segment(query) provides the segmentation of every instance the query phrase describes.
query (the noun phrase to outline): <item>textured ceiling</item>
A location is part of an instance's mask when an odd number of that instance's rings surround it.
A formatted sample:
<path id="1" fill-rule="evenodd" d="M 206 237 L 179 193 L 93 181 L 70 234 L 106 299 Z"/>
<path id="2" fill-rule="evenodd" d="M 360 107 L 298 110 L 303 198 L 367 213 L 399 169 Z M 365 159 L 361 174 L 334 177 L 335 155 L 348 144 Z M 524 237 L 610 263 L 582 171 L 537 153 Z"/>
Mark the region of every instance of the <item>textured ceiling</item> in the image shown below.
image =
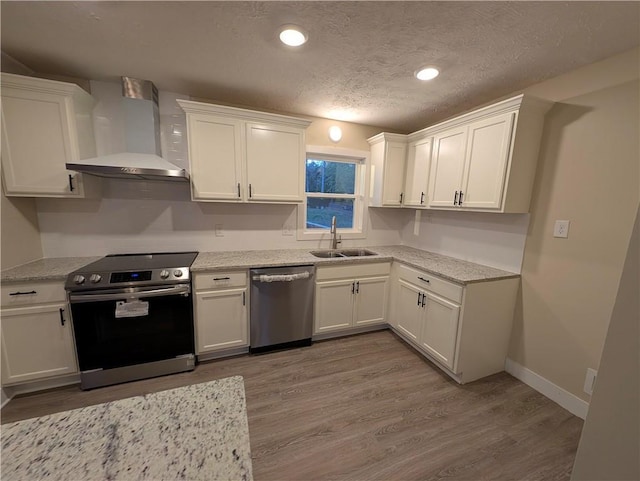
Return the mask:
<path id="1" fill-rule="evenodd" d="M 74 76 L 87 79 L 115 80 L 120 74 L 152 80 L 159 88 L 232 105 L 352 121 L 407 132 L 578 67 L 630 49 L 640 44 L 640 2 L 181 2 L 1 2 L 1 50 L 38 73 Z M 289 22 L 303 26 L 309 32 L 309 42 L 298 50 L 282 46 L 277 39 L 277 28 Z M 442 74 L 430 83 L 419 82 L 412 76 L 415 70 L 424 65 L 436 65 Z"/>

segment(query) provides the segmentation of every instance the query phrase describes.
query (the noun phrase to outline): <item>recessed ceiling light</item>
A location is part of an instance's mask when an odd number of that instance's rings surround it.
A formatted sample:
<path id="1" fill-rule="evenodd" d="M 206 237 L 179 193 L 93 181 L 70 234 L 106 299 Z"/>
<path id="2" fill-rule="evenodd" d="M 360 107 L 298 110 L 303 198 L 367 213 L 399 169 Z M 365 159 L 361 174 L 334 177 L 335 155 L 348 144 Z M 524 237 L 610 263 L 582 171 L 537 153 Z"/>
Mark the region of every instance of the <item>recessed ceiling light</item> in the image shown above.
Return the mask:
<path id="1" fill-rule="evenodd" d="M 279 35 L 280 40 L 285 44 L 289 46 L 297 47 L 302 45 L 307 42 L 308 36 L 304 30 L 297 26 L 293 25 L 287 25 L 282 27 Z"/>
<path id="2" fill-rule="evenodd" d="M 433 67 L 427 67 L 419 70 L 415 73 L 415 76 L 420 80 L 424 80 L 424 81 L 433 79 L 439 75 L 439 70 Z"/>

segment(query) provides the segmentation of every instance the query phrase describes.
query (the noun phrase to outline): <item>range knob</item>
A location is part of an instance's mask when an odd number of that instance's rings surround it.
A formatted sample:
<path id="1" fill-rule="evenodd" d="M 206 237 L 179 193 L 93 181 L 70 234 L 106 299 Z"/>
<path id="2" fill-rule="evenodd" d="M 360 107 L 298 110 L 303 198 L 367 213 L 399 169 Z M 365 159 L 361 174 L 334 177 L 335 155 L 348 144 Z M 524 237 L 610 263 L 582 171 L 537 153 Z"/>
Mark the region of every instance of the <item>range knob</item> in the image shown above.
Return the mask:
<path id="1" fill-rule="evenodd" d="M 183 273 L 181 270 L 175 270 L 173 274 L 174 274 L 175 277 L 182 277 Z"/>
<path id="2" fill-rule="evenodd" d="M 80 285 L 84 283 L 85 281 L 85 277 L 82 275 L 76 275 L 75 277 L 74 275 L 73 281 L 76 285 Z"/>
<path id="3" fill-rule="evenodd" d="M 102 277 L 100 274 L 92 274 L 90 277 L 90 282 L 95 283 L 93 284 L 98 283 L 101 281 Z"/>
<path id="4" fill-rule="evenodd" d="M 160 273 L 161 280 L 162 279 L 166 279 L 168 278 L 170 274 L 168 270 L 162 270 Z"/>

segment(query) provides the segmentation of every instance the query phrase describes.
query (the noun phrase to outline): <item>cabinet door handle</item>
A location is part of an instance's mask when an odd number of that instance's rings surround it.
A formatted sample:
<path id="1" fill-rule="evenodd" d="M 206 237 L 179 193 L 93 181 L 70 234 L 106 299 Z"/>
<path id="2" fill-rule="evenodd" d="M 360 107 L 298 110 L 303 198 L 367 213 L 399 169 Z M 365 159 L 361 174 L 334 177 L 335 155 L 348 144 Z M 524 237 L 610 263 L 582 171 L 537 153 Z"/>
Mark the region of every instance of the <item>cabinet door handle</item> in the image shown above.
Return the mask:
<path id="1" fill-rule="evenodd" d="M 403 193 L 400 193 L 400 204 L 404 203 L 403 202 Z"/>
<path id="2" fill-rule="evenodd" d="M 421 198 L 420 203 L 423 204 L 424 204 L 424 199 L 425 195 L 423 191 L 421 194 Z"/>
<path id="3" fill-rule="evenodd" d="M 454 205 L 457 205 L 458 201 L 458 193 L 459 195 L 458 191 L 455 191 L 454 200 Z"/>
<path id="4" fill-rule="evenodd" d="M 249 197 L 252 197 L 252 185 L 250 182 L 249 187 Z"/>
<path id="5" fill-rule="evenodd" d="M 422 293 L 419 292 L 418 294 L 418 298 L 417 305 L 420 306 L 421 304 L 421 299 Z"/>
<path id="6" fill-rule="evenodd" d="M 426 294 L 424 293 L 423 292 L 421 307 L 424 307 L 425 306 Z"/>
<path id="7" fill-rule="evenodd" d="M 71 192 L 75 191 L 74 190 L 73 181 L 73 177 L 70 173 L 68 176 L 69 182 L 69 187 Z"/>
<path id="8" fill-rule="evenodd" d="M 38 293 L 34 290 L 26 292 L 23 292 L 19 291 L 8 294 L 11 296 L 30 295 Z"/>
<path id="9" fill-rule="evenodd" d="M 246 292 L 243 292 L 242 295 L 242 303 L 244 307 L 246 304 Z"/>
<path id="10" fill-rule="evenodd" d="M 355 282 L 356 281 L 352 282 L 352 287 L 351 291 L 353 295 L 355 292 Z"/>
<path id="11" fill-rule="evenodd" d="M 64 326 L 65 324 L 64 313 L 64 309 L 62 308 L 59 309 L 61 325 Z"/>
<path id="12" fill-rule="evenodd" d="M 430 280 L 428 279 L 426 279 L 422 277 L 418 277 L 418 279 L 424 282 L 429 283 L 430 283 Z"/>
<path id="13" fill-rule="evenodd" d="M 241 186 L 239 182 L 237 185 L 237 190 L 238 198 L 242 197 L 241 196 Z"/>
<path id="14" fill-rule="evenodd" d="M 460 191 L 459 199 L 458 204 L 458 205 L 462 205 L 463 201 L 463 191 Z"/>
<path id="15" fill-rule="evenodd" d="M 356 281 L 356 294 L 359 293 L 359 281 Z"/>
<path id="16" fill-rule="evenodd" d="M 229 280 L 230 280 L 230 277 L 216 277 L 218 278 L 213 278 L 214 281 Z"/>

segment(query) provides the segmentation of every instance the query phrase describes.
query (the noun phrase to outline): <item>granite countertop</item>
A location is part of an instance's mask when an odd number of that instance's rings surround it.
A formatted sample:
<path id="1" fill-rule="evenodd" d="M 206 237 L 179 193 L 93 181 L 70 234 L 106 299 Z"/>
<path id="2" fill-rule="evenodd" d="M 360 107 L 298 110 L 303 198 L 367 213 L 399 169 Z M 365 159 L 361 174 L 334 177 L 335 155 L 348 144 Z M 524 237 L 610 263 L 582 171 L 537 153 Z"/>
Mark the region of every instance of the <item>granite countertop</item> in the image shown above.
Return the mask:
<path id="1" fill-rule="evenodd" d="M 309 249 L 264 250 L 242 251 L 201 252 L 196 259 L 191 268 L 193 272 L 238 269 L 313 264 L 318 266 L 377 262 L 396 260 L 459 284 L 463 284 L 519 277 L 519 274 L 405 246 L 371 246 L 365 248 L 377 253 L 373 256 L 344 258 L 318 258 L 309 253 Z"/>
<path id="2" fill-rule="evenodd" d="M 319 258 L 312 255 L 309 248 L 299 249 L 200 252 L 191 268 L 193 272 L 211 271 L 301 265 L 342 265 L 396 260 L 462 285 L 479 282 L 519 277 L 519 274 L 405 246 L 372 246 L 367 248 L 377 254 L 372 256 L 341 258 Z M 5 282 L 37 281 L 48 280 L 64 280 L 69 273 L 87 264 L 100 259 L 100 257 L 78 257 L 74 258 L 57 258 L 41 259 L 0 272 L 0 281 Z"/>
<path id="3" fill-rule="evenodd" d="M 57 280 L 65 280 L 68 274 L 84 266 L 101 258 L 102 257 L 66 257 L 62 258 L 46 258 L 34 261 L 11 268 L 0 272 L 0 282 L 6 282 L 34 281 Z"/>
<path id="4" fill-rule="evenodd" d="M 237 376 L 219 380 L 130 398 L 8 424 L 2 426 L 2 481 L 47 479 L 56 480 L 174 480 L 178 479 L 201 480 L 252 480 L 252 470 L 245 395 L 242 377 Z"/>

